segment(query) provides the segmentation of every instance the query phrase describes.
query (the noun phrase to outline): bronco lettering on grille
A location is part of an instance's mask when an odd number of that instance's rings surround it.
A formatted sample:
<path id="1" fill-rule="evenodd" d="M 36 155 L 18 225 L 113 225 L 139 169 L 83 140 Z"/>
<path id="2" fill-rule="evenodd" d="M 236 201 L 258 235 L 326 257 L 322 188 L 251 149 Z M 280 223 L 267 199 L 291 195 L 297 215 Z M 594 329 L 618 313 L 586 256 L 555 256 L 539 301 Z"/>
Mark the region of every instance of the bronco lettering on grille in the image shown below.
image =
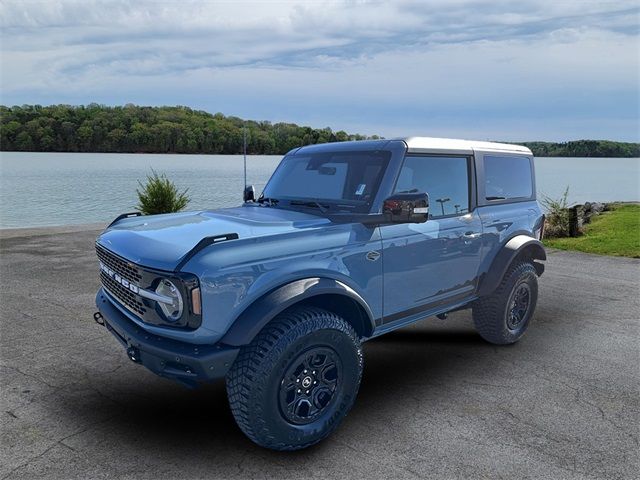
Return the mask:
<path id="1" fill-rule="evenodd" d="M 128 289 L 134 293 L 139 294 L 139 287 L 126 279 L 122 277 L 113 270 L 105 265 L 100 261 L 100 269 L 111 278 L 118 283 L 124 287 Z"/>

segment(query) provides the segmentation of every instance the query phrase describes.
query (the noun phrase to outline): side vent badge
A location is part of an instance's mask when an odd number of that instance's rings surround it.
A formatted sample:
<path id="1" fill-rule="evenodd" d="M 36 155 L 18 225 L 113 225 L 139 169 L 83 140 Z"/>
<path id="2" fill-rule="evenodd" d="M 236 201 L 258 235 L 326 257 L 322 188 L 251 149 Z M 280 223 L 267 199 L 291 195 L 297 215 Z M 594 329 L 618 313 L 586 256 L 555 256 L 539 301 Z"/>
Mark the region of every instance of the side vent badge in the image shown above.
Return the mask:
<path id="1" fill-rule="evenodd" d="M 366 255 L 367 260 L 372 261 L 376 261 L 381 255 L 378 251 L 369 251 Z"/>

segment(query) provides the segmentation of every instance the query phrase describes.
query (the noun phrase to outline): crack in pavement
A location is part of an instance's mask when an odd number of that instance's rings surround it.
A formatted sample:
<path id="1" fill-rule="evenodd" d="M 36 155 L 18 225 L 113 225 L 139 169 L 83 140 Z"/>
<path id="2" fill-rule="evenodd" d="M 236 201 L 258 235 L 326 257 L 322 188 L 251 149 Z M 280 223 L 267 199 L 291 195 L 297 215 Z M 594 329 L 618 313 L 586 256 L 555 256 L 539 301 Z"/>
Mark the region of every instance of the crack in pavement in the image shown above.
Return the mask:
<path id="1" fill-rule="evenodd" d="M 54 448 L 59 445 L 69 449 L 75 452 L 78 452 L 70 446 L 63 442 L 68 439 L 86 432 L 98 425 L 108 422 L 114 418 L 115 418 L 119 415 L 114 415 L 101 421 L 95 422 L 88 425 L 79 430 L 72 433 L 62 438 L 57 440 L 43 451 L 35 456 L 29 458 L 27 461 L 16 467 L 3 476 L 1 480 L 5 480 L 22 468 L 26 467 L 45 455 Z"/>

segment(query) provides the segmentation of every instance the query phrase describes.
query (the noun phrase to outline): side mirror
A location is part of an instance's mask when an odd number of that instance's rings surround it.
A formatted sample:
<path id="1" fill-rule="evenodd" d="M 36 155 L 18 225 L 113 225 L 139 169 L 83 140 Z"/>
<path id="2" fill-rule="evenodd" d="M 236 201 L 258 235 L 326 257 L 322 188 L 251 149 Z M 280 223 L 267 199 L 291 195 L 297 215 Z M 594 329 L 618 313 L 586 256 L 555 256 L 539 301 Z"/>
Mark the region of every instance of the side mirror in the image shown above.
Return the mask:
<path id="1" fill-rule="evenodd" d="M 255 200 L 255 189 L 253 185 L 248 185 L 247 187 L 246 185 L 243 194 L 243 200 L 245 203 L 248 202 L 254 202 Z"/>
<path id="2" fill-rule="evenodd" d="M 394 223 L 423 223 L 427 221 L 428 217 L 429 198 L 427 193 L 398 193 L 386 199 L 383 205 L 383 214 L 387 217 L 389 222 Z"/>

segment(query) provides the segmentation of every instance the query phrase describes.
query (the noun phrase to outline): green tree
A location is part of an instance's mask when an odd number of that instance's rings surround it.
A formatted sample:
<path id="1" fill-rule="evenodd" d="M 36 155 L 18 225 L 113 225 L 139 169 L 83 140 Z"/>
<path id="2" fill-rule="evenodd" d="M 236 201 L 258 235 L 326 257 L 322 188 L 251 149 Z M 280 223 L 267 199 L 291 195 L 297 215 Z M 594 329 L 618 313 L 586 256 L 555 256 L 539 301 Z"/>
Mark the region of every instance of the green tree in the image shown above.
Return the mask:
<path id="1" fill-rule="evenodd" d="M 140 188 L 136 190 L 138 196 L 139 202 L 136 208 L 144 214 L 148 215 L 177 212 L 185 208 L 190 201 L 188 194 L 187 196 L 188 188 L 180 192 L 173 182 L 168 179 L 165 174 L 159 174 L 153 170 L 151 174 L 147 176 L 147 180 L 145 184 L 138 181 Z"/>
<path id="2" fill-rule="evenodd" d="M 23 131 L 18 134 L 16 138 L 15 145 L 16 150 L 21 151 L 34 151 L 34 145 L 33 140 L 30 134 L 25 131 Z"/>
<path id="3" fill-rule="evenodd" d="M 22 127 L 20 123 L 14 120 L 12 120 L 2 125 L 0 131 L 0 148 L 4 150 L 11 150 L 14 148 L 13 145 L 16 138 Z"/>
<path id="4" fill-rule="evenodd" d="M 92 150 L 92 142 L 93 132 L 90 126 L 85 121 L 78 129 L 76 133 L 77 137 L 78 150 L 86 152 Z"/>

